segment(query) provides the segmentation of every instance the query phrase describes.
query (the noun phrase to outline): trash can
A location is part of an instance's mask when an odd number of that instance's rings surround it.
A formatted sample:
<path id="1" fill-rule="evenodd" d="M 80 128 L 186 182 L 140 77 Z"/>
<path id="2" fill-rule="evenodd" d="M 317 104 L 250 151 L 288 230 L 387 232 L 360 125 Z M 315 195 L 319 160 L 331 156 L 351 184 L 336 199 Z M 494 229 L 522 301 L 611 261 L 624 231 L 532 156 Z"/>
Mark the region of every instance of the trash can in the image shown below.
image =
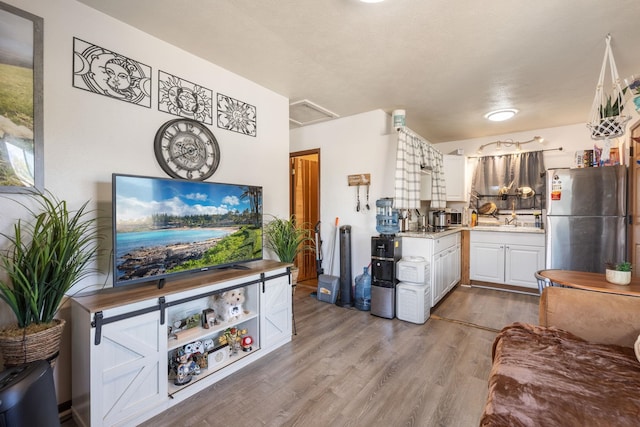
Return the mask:
<path id="1" fill-rule="evenodd" d="M 42 360 L 19 366 L 10 368 L 0 373 L 0 426 L 23 426 L 56 427 L 60 426 L 55 389 L 51 367 L 48 362 Z"/>

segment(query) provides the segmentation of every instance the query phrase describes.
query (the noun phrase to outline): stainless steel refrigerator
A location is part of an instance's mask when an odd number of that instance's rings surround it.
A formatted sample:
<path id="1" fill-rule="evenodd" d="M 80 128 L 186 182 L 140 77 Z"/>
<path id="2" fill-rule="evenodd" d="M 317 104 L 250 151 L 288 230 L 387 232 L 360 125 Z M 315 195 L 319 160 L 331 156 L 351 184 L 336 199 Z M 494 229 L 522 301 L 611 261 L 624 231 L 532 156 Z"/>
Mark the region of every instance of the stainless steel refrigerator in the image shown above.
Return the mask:
<path id="1" fill-rule="evenodd" d="M 547 170 L 546 233 L 546 268 L 562 269 L 591 272 L 604 272 L 606 262 L 620 262 L 626 260 L 627 170 L 626 166 L 611 166 L 605 167 L 570 169 L 551 169 Z"/>

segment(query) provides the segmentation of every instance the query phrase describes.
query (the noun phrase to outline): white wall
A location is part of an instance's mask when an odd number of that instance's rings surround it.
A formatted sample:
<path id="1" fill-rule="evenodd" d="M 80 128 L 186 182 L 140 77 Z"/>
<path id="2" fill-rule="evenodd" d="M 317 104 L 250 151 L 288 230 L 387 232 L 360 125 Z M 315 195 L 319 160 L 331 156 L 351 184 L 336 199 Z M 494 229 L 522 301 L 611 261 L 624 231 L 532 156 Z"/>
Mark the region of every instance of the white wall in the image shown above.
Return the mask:
<path id="1" fill-rule="evenodd" d="M 8 3 L 44 19 L 44 153 L 45 187 L 75 208 L 86 200 L 91 199 L 91 207 L 100 209 L 100 222 L 108 227 L 108 236 L 102 248 L 106 255 L 110 252 L 111 176 L 113 172 L 155 176 L 166 176 L 155 160 L 153 141 L 157 128 L 175 117 L 157 110 L 157 78 L 159 69 L 211 89 L 214 95 L 219 92 L 255 106 L 257 110 L 257 138 L 217 128 L 215 124 L 215 98 L 212 130 L 220 145 L 221 161 L 218 170 L 209 181 L 262 185 L 264 190 L 264 211 L 278 215 L 288 216 L 288 99 L 234 74 L 72 0 L 3 0 Z M 151 108 L 134 105 L 72 87 L 72 64 L 73 36 L 126 56 L 152 67 L 153 86 Z M 56 368 L 59 403 L 71 398 L 68 335 Z M 9 232 L 17 217 L 23 214 L 14 204 L 3 200 L 0 218 L 0 231 Z M 77 288 L 99 284 L 111 285 L 109 257 L 104 256 L 98 264 L 100 275 L 84 281 Z M 4 305 L 0 310 L 2 324 L 13 318 Z M 25 196 L 14 196 L 23 201 Z M 0 247 L 7 243 L 0 240 Z"/>
<path id="2" fill-rule="evenodd" d="M 352 280 L 371 262 L 370 243 L 371 236 L 376 235 L 375 201 L 381 197 L 394 197 L 395 134 L 389 135 L 390 116 L 380 109 L 369 112 L 290 130 L 290 151 L 294 152 L 320 147 L 320 167 L 321 235 L 323 242 L 323 265 L 326 274 L 331 274 L 327 269 L 332 241 L 335 241 L 335 218 L 339 217 L 339 226 L 351 225 Z M 366 173 L 371 174 L 371 183 L 369 197 L 370 210 L 366 210 L 366 188 L 360 187 L 361 211 L 356 212 L 356 186 L 348 187 L 348 175 Z M 340 272 L 339 263 L 339 246 L 336 246 L 333 264 L 333 274 L 338 276 Z"/>
<path id="3" fill-rule="evenodd" d="M 389 134 L 391 117 L 380 109 L 369 112 L 290 130 L 290 152 L 321 148 L 321 210 L 320 214 L 325 270 L 329 259 L 330 244 L 333 240 L 335 218 L 339 217 L 341 225 L 352 225 L 352 274 L 354 279 L 370 261 L 370 236 L 379 234 L 375 229 L 375 199 L 394 196 L 394 181 L 396 133 Z M 546 168 L 572 167 L 576 150 L 593 149 L 594 144 L 602 148 L 602 141 L 592 141 L 586 122 L 566 126 L 434 144 L 444 155 L 459 148 L 463 149 L 466 157 L 478 156 L 476 152 L 480 145 L 499 140 L 527 141 L 538 135 L 545 139 L 544 144 L 532 143 L 523 146 L 523 150 L 530 151 L 563 147 L 563 151 L 545 151 L 544 156 Z M 371 172 L 370 204 L 373 210 L 355 212 L 356 197 L 355 188 L 347 186 L 347 175 Z M 624 152 L 628 153 L 628 135 L 612 140 L 614 144 L 620 144 Z M 466 178 L 470 186 L 475 159 L 468 158 Z M 338 247 L 336 247 L 333 275 L 339 275 Z M 467 203 L 449 203 L 450 207 L 460 210 Z M 497 153 L 493 146 L 484 149 L 483 155 Z M 638 120 L 638 115 L 634 112 L 628 128 Z M 515 146 L 499 151 L 505 153 L 515 152 Z"/>
<path id="4" fill-rule="evenodd" d="M 573 167 L 575 151 L 593 149 L 594 145 L 603 148 L 603 141 L 595 141 L 590 138 L 590 132 L 585 123 L 501 135 L 463 140 L 453 141 L 435 144 L 436 148 L 447 154 L 459 148 L 464 149 L 464 155 L 470 157 L 481 155 L 489 155 L 504 153 L 512 153 L 516 151 L 514 146 L 496 151 L 495 145 L 485 148 L 480 155 L 476 152 L 481 145 L 491 142 L 501 140 L 526 141 L 530 140 L 535 136 L 541 136 L 545 140 L 543 144 L 533 142 L 522 146 L 522 151 L 536 151 L 562 147 L 563 151 L 544 151 L 545 168 L 554 168 Z M 628 134 L 618 138 L 612 139 L 612 146 L 619 145 L 628 156 Z M 636 112 L 627 126 L 628 130 L 638 119 Z"/>

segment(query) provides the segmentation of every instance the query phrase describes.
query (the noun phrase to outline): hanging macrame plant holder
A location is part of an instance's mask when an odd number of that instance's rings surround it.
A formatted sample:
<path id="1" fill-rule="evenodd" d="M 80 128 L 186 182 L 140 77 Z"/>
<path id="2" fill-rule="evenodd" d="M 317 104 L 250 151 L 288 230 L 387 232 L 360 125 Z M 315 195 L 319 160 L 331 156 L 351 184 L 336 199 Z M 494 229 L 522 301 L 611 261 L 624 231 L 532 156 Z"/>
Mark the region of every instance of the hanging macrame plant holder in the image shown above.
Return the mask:
<path id="1" fill-rule="evenodd" d="M 587 125 L 591 130 L 591 138 L 595 140 L 600 140 L 618 137 L 623 135 L 626 130 L 626 122 L 632 117 L 622 114 L 625 100 L 610 43 L 611 36 L 607 34 L 606 41 L 606 49 L 591 111 L 589 123 Z M 611 85 L 609 94 L 606 92 L 604 87 L 607 64 L 609 65 L 611 78 Z"/>

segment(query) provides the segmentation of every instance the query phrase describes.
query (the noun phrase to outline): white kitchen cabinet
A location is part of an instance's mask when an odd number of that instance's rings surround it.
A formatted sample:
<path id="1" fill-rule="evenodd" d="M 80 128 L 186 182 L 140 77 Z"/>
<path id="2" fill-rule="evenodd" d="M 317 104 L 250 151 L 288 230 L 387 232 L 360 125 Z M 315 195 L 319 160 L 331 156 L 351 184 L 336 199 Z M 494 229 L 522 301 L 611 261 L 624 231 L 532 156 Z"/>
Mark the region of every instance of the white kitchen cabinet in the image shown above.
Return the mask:
<path id="1" fill-rule="evenodd" d="M 292 326 L 292 291 L 289 272 L 284 263 L 263 260 L 249 263 L 250 270 L 222 270 L 197 274 L 166 283 L 164 288 L 137 286 L 119 288 L 72 298 L 72 313 L 73 365 L 72 384 L 72 410 L 76 423 L 81 426 L 135 425 L 173 406 L 253 362 L 291 340 Z M 200 322 L 195 327 L 187 329 L 179 326 L 181 319 L 190 318 L 208 308 L 214 307 L 211 296 L 240 288 L 244 289 L 245 298 L 242 315 L 204 327 Z M 200 372 L 184 385 L 175 385 L 173 370 L 169 369 L 170 361 L 182 350 L 189 348 L 202 348 L 206 342 L 209 346 L 211 357 L 202 352 Z M 218 341 L 225 329 L 235 327 L 245 331 L 254 339 L 250 351 L 231 352 L 228 347 L 221 347 Z"/>
<path id="2" fill-rule="evenodd" d="M 478 231 L 472 230 L 470 234 L 470 280 L 538 289 L 535 277 L 535 272 L 544 268 L 545 250 L 543 233 L 536 233 Z"/>
<path id="3" fill-rule="evenodd" d="M 431 285 L 431 307 L 435 306 L 447 293 L 451 291 L 459 281 L 461 276 L 461 256 L 460 233 L 457 232 L 440 237 L 436 237 L 432 232 L 424 237 L 416 237 L 402 236 L 403 257 L 418 256 L 424 257 L 431 264 L 429 282 Z"/>
<path id="4" fill-rule="evenodd" d="M 466 201 L 466 156 L 450 155 L 444 155 L 443 158 L 445 181 L 446 191 L 446 201 Z"/>
<path id="5" fill-rule="evenodd" d="M 520 245 L 511 243 L 505 249 L 505 283 L 512 285 L 535 288 L 538 288 L 537 280 L 534 275 L 536 271 L 543 269 L 545 265 L 545 246 L 532 246 Z"/>
<path id="6" fill-rule="evenodd" d="M 432 171 L 428 170 L 421 170 L 420 175 L 420 200 L 425 200 L 430 201 L 432 198 Z"/>

